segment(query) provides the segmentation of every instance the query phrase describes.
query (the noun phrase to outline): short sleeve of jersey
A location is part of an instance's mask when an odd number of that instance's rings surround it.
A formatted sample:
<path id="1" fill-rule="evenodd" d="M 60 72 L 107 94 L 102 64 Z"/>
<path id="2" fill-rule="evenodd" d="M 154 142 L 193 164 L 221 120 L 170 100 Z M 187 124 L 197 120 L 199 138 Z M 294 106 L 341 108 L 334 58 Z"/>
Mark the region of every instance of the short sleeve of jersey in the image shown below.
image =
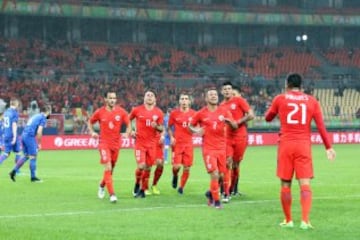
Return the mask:
<path id="1" fill-rule="evenodd" d="M 244 98 L 238 97 L 237 99 L 237 103 L 244 112 L 249 112 L 250 108 L 250 106 Z"/>
<path id="2" fill-rule="evenodd" d="M 194 114 L 190 123 L 192 126 L 196 126 L 200 121 L 200 119 L 201 111 L 197 111 L 199 112 L 195 112 L 195 114 Z"/>
<path id="3" fill-rule="evenodd" d="M 99 115 L 100 109 L 97 109 L 91 117 L 90 119 L 90 123 L 93 124 L 98 121 L 99 121 Z"/>
<path id="4" fill-rule="evenodd" d="M 139 109 L 135 107 L 135 108 L 132 109 L 129 115 L 129 120 L 131 120 L 135 118 L 136 118 L 138 110 Z"/>

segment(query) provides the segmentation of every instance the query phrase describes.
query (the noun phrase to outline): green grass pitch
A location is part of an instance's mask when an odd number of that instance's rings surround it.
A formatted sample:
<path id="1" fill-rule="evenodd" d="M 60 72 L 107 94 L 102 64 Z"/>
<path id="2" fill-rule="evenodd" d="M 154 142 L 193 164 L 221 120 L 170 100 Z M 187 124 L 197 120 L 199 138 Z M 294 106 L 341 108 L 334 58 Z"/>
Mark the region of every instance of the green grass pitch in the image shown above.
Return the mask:
<path id="1" fill-rule="evenodd" d="M 200 149 L 196 149 L 195 162 L 184 195 L 180 196 L 171 186 L 171 165 L 167 164 L 158 186 L 161 191 L 161 196 L 149 196 L 145 199 L 133 199 L 132 194 L 134 179 L 135 162 L 132 150 L 121 150 L 120 157 L 114 175 L 114 184 L 119 201 L 115 204 L 110 203 L 108 197 L 103 200 L 97 199 L 97 190 L 102 171 L 99 161 L 99 155 L 96 150 L 72 151 L 43 151 L 39 153 L 38 164 L 38 176 L 43 179 L 44 183 L 30 183 L 29 178 L 28 163 L 23 167 L 21 176 L 17 177 L 17 183 L 12 183 L 7 174 L 13 166 L 13 155 L 0 166 L 0 239 L 18 240 L 93 239 L 137 239 L 141 240 L 162 239 L 234 239 L 305 240 L 360 239 L 360 185 L 359 181 L 360 159 L 359 145 L 336 145 L 337 159 L 332 163 L 327 160 L 323 146 L 313 146 L 315 178 L 312 182 L 313 204 L 311 219 L 315 229 L 308 232 L 298 229 L 300 218 L 299 189 L 296 182 L 293 187 L 293 216 L 296 227 L 292 229 L 282 229 L 277 225 L 283 218 L 279 201 L 279 182 L 275 175 L 276 159 L 276 146 L 249 147 L 242 165 L 240 188 L 247 196 L 233 198 L 221 211 L 207 206 L 204 194 L 209 185 L 209 177 L 205 171 L 200 153 Z"/>

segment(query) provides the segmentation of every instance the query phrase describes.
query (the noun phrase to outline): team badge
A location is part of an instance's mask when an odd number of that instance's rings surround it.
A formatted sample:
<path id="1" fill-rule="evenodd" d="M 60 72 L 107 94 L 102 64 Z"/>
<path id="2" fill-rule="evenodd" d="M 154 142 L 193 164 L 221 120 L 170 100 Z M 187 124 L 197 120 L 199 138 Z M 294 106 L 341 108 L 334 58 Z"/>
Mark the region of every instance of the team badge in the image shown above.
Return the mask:
<path id="1" fill-rule="evenodd" d="M 158 117 L 157 115 L 153 115 L 152 117 L 153 121 L 155 121 L 159 118 Z"/>
<path id="2" fill-rule="evenodd" d="M 121 117 L 118 115 L 116 115 L 115 118 L 116 121 L 120 121 Z"/>
<path id="3" fill-rule="evenodd" d="M 236 109 L 236 104 L 232 103 L 230 106 L 231 109 L 234 110 Z"/>
<path id="4" fill-rule="evenodd" d="M 221 121 L 224 121 L 224 116 L 222 115 L 220 115 L 218 119 Z"/>

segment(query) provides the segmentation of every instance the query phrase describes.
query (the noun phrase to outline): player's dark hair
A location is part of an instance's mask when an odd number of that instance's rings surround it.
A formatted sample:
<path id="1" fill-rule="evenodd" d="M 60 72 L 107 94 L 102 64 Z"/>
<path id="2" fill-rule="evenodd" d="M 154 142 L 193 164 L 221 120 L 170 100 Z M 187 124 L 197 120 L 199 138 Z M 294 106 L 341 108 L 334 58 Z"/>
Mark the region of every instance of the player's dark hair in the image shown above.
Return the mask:
<path id="1" fill-rule="evenodd" d="M 104 91 L 103 96 L 105 98 L 107 98 L 109 93 L 115 93 L 116 95 L 116 91 L 114 90 L 106 90 L 108 91 Z"/>
<path id="2" fill-rule="evenodd" d="M 205 92 L 205 98 L 207 96 L 208 92 L 213 90 L 217 91 L 216 87 L 207 87 L 209 88 L 205 88 L 204 94 Z"/>
<path id="3" fill-rule="evenodd" d="M 287 76 L 287 84 L 288 88 L 300 88 L 302 83 L 302 78 L 300 74 L 296 73 L 292 73 Z"/>
<path id="4" fill-rule="evenodd" d="M 223 88 L 225 86 L 231 86 L 233 88 L 234 87 L 231 81 L 226 81 L 222 84 Z"/>
<path id="5" fill-rule="evenodd" d="M 51 109 L 52 109 L 50 104 L 44 104 L 44 105 L 40 107 L 40 111 L 44 113 L 51 113 Z"/>
<path id="6" fill-rule="evenodd" d="M 157 94 L 155 90 L 156 89 L 151 88 L 147 88 L 146 90 L 145 88 L 144 95 L 148 92 L 152 92 L 155 96 L 156 98 Z"/>

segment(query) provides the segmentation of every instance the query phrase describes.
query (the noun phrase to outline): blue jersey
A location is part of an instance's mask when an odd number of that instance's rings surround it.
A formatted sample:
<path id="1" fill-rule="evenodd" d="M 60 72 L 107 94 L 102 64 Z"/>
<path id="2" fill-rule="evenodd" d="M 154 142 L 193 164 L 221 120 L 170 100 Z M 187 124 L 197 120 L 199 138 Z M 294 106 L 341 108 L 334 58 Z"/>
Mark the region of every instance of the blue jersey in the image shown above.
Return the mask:
<path id="1" fill-rule="evenodd" d="M 164 134 L 165 139 L 163 140 L 165 140 L 164 144 L 167 145 L 171 144 L 170 143 L 170 137 L 167 130 L 165 130 L 165 136 Z M 164 117 L 164 129 L 167 129 L 168 127 L 169 118 L 169 114 L 166 114 Z"/>
<path id="2" fill-rule="evenodd" d="M 17 123 L 19 118 L 19 115 L 16 109 L 10 107 L 4 112 L 3 119 L 3 124 L 4 139 L 7 140 L 12 140 L 14 136 L 13 137 L 12 125 L 14 122 Z"/>
<path id="3" fill-rule="evenodd" d="M 0 119 L 0 148 L 2 148 L 4 144 L 4 140 L 3 139 L 4 135 L 3 126 L 3 119 Z"/>
<path id="4" fill-rule="evenodd" d="M 45 127 L 47 120 L 47 119 L 43 113 L 39 113 L 34 115 L 33 115 L 27 122 L 22 134 L 23 137 L 35 137 L 39 126 Z"/>

